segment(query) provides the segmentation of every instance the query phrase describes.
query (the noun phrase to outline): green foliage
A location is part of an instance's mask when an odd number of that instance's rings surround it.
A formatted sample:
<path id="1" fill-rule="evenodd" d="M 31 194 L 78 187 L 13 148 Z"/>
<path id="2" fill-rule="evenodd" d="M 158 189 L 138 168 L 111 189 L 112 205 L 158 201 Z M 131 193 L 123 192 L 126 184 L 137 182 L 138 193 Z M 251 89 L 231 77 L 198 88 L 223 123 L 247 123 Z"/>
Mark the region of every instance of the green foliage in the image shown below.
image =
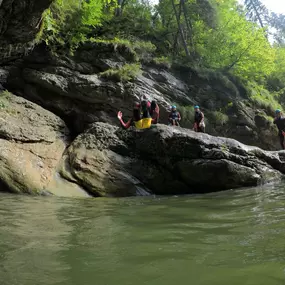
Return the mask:
<path id="1" fill-rule="evenodd" d="M 182 120 L 181 121 L 181 126 L 187 128 L 192 129 L 194 124 L 194 116 L 195 112 L 194 110 L 194 106 L 183 106 L 176 104 L 177 108 L 178 111 L 180 112 Z"/>
<path id="2" fill-rule="evenodd" d="M 285 88 L 285 84 L 284 80 L 285 74 L 285 48 L 276 46 L 275 47 L 276 56 L 275 61 L 275 66 L 274 70 L 267 79 L 267 86 L 269 90 L 276 91 L 280 91 L 280 90 Z"/>
<path id="3" fill-rule="evenodd" d="M 207 65 L 213 68 L 231 71 L 231 70 L 237 75 L 247 79 L 258 79 L 268 75 L 274 70 L 275 51 L 271 47 L 264 34 L 264 30 L 258 27 L 257 25 L 246 20 L 245 14 L 238 11 L 236 0 L 219 0 L 218 15 L 219 23 L 217 29 L 211 29 L 201 35 L 201 43 L 199 47 L 199 51 L 202 55 Z"/>
<path id="4" fill-rule="evenodd" d="M 0 92 L 0 110 L 4 110 L 2 109 L 6 110 L 8 108 L 9 104 L 9 98 L 11 95 L 12 94 L 8 91 L 7 90 Z"/>
<path id="5" fill-rule="evenodd" d="M 138 76 L 141 74 L 141 66 L 138 64 L 126 64 L 120 68 L 114 69 L 110 69 L 104 72 L 100 73 L 100 76 L 103 78 L 110 79 L 116 81 L 126 82 L 134 80 Z"/>
<path id="6" fill-rule="evenodd" d="M 103 43 L 117 44 L 124 45 L 131 49 L 132 49 L 137 52 L 147 52 L 151 53 L 155 51 L 156 47 L 150 42 L 147 42 L 139 40 L 131 41 L 127 39 L 119 38 L 114 37 L 116 38 L 112 39 L 104 39 L 96 38 L 98 39 L 92 38 L 90 39 L 92 42 Z"/>
<path id="7" fill-rule="evenodd" d="M 253 82 L 249 82 L 247 88 L 251 101 L 259 108 L 265 109 L 268 115 L 272 115 L 273 114 L 275 109 L 282 109 L 282 107 L 279 102 L 280 98 L 280 94 L 277 92 L 273 92 L 271 93 L 266 89 L 264 87 Z"/>
<path id="8" fill-rule="evenodd" d="M 210 123 L 216 126 L 223 126 L 227 124 L 229 120 L 229 118 L 226 114 L 221 111 L 215 111 L 207 114 L 209 119 Z"/>
<path id="9" fill-rule="evenodd" d="M 87 41 L 87 36 L 93 26 L 94 27 L 100 25 L 103 18 L 103 9 L 105 0 L 91 0 L 87 1 L 69 0 L 56 0 L 46 12 L 45 12 L 42 32 L 41 37 L 45 42 L 48 45 L 61 48 L 63 46 L 73 50 L 82 42 Z"/>
<path id="10" fill-rule="evenodd" d="M 170 68 L 171 66 L 171 60 L 170 58 L 165 56 L 160 56 L 162 57 L 154 57 L 153 60 L 152 60 L 155 65 L 166 68 Z"/>
<path id="11" fill-rule="evenodd" d="M 133 40 L 133 41 L 126 39 L 118 38 L 108 39 L 94 38 L 90 38 L 91 42 L 107 44 L 111 44 L 117 46 L 123 46 L 128 48 L 130 52 L 137 56 L 137 61 L 145 56 L 146 56 L 155 52 L 156 48 L 151 42 L 147 42 L 140 40 Z"/>
<path id="12" fill-rule="evenodd" d="M 153 20 L 155 13 L 154 9 L 149 1 L 143 0 L 121 0 L 117 2 L 120 2 L 124 4 L 119 7 L 116 7 L 114 17 L 110 17 L 105 21 L 103 26 L 97 31 L 97 36 L 102 37 L 102 36 L 112 38 L 116 37 L 121 38 L 129 38 L 138 37 L 143 40 L 148 40 L 152 37 L 155 24 Z"/>

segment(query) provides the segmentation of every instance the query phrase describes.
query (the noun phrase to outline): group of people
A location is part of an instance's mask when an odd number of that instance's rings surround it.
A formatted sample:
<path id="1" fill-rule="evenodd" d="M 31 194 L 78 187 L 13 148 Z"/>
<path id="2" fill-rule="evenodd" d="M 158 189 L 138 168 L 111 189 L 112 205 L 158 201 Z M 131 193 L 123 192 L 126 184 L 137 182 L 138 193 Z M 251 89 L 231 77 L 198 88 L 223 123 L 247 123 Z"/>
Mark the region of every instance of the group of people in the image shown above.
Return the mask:
<path id="1" fill-rule="evenodd" d="M 156 101 L 151 101 L 151 102 L 144 97 L 140 102 L 135 102 L 133 108 L 133 113 L 132 117 L 125 123 L 123 119 L 123 115 L 120 110 L 117 115 L 121 125 L 125 130 L 133 126 L 137 129 L 145 129 L 149 128 L 153 125 L 155 125 L 159 122 L 160 110 L 158 105 Z M 196 132 L 205 132 L 204 114 L 200 109 L 198 105 L 193 108 L 195 109 L 194 124 L 193 130 Z M 181 116 L 174 104 L 171 108 L 168 118 L 168 124 L 174 126 L 180 126 Z"/>
<path id="2" fill-rule="evenodd" d="M 155 125 L 159 122 L 160 110 L 158 105 L 156 101 L 151 101 L 144 99 L 140 102 L 135 102 L 134 104 L 132 117 L 125 123 L 122 118 L 123 115 L 121 111 L 118 112 L 117 116 L 123 128 L 127 129 L 133 126 L 137 129 L 145 129 L 149 128 L 153 125 Z M 285 150 L 285 117 L 282 115 L 281 110 L 277 109 L 275 112 L 275 117 L 273 123 L 277 125 L 281 148 Z M 205 132 L 205 128 L 204 115 L 199 106 L 195 106 L 194 124 L 193 129 L 196 132 Z M 171 108 L 168 118 L 168 125 L 176 126 L 180 126 L 181 116 L 174 104 Z"/>

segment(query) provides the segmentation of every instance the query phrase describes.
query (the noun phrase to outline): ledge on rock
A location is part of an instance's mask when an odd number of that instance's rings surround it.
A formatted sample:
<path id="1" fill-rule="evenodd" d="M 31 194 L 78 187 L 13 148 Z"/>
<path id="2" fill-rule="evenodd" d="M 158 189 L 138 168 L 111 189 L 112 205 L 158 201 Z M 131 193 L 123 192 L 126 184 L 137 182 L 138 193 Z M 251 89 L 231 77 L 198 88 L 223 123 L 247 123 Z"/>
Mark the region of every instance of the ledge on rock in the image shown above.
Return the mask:
<path id="1" fill-rule="evenodd" d="M 68 150 L 66 160 L 69 168 L 62 168 L 62 175 L 72 181 L 84 186 L 92 194 L 98 196 L 120 196 L 137 195 L 136 189 L 139 187 L 156 194 L 175 194 L 208 192 L 247 186 L 256 186 L 260 184 L 280 180 L 283 176 L 280 171 L 284 172 L 284 157 L 281 152 L 265 152 L 258 148 L 244 145 L 234 140 L 202 134 L 179 128 L 173 128 L 162 125 L 143 131 L 130 130 L 125 131 L 105 123 L 94 123 L 90 129 L 77 137 Z"/>

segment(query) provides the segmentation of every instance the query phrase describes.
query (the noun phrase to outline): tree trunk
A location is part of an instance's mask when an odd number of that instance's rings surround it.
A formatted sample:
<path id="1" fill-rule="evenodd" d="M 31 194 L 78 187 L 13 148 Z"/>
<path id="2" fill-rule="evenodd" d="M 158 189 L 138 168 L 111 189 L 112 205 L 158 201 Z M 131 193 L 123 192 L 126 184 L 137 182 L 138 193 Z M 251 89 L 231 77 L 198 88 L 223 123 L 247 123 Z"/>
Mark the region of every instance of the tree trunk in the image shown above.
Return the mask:
<path id="1" fill-rule="evenodd" d="M 124 0 L 117 0 L 117 7 L 115 9 L 115 16 L 118 17 L 122 15 L 122 9 L 124 2 Z"/>
<path id="2" fill-rule="evenodd" d="M 190 18 L 189 20 L 187 8 L 185 4 L 185 0 L 180 0 L 180 2 L 182 6 L 185 20 L 186 20 L 186 24 L 188 29 L 190 42 L 191 51 L 194 51 L 193 33 L 193 28 L 192 23 Z"/>
<path id="3" fill-rule="evenodd" d="M 184 34 L 179 17 L 179 16 L 176 9 L 175 5 L 174 0 L 171 0 L 172 5 L 173 9 L 176 19 L 178 27 L 178 28 L 182 42 L 185 52 L 188 58 L 189 57 L 190 59 L 190 54 Z M 181 2 L 180 3 L 181 5 Z"/>
<path id="4" fill-rule="evenodd" d="M 177 50 L 179 34 L 180 34 L 178 29 L 177 32 L 176 31 L 173 43 L 173 55 L 174 59 L 176 54 L 177 54 Z M 181 2 L 179 6 L 179 10 L 178 19 L 180 23 L 181 15 Z"/>

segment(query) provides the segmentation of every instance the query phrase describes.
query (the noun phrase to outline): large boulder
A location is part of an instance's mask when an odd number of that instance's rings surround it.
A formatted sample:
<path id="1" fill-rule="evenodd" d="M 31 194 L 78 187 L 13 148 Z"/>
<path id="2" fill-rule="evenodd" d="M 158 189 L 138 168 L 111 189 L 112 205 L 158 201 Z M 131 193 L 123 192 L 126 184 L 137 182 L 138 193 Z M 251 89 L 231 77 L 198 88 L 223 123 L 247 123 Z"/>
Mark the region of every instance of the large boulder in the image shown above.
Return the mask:
<path id="1" fill-rule="evenodd" d="M 67 151 L 60 173 L 67 179 L 82 186 L 95 196 L 124 196 L 145 194 L 149 192 L 157 194 L 169 194 L 200 193 L 249 186 L 255 186 L 263 183 L 279 181 L 283 177 L 285 161 L 282 152 L 265 152 L 258 148 L 244 145 L 235 140 L 211 136 L 206 134 L 198 134 L 188 130 L 160 125 L 154 128 L 143 131 L 130 130 L 125 131 L 105 123 L 94 123 L 90 129 L 76 138 Z"/>
<path id="2" fill-rule="evenodd" d="M 132 162 L 133 158 L 128 155 L 130 151 L 127 144 L 121 140 L 116 134 L 118 128 L 105 123 L 97 123 L 86 132 L 77 137 L 69 148 L 65 156 L 60 173 L 66 179 L 82 186 L 95 196 L 132 196 L 136 195 L 147 194 L 141 182 L 129 173 L 126 169 Z"/>
<path id="3" fill-rule="evenodd" d="M 41 193 L 46 189 L 53 178 L 64 151 L 68 142 L 67 140 L 69 134 L 64 122 L 59 118 L 50 112 L 24 99 L 7 92 L 2 92 L 0 95 L 0 178 L 1 190 L 17 193 Z"/>

